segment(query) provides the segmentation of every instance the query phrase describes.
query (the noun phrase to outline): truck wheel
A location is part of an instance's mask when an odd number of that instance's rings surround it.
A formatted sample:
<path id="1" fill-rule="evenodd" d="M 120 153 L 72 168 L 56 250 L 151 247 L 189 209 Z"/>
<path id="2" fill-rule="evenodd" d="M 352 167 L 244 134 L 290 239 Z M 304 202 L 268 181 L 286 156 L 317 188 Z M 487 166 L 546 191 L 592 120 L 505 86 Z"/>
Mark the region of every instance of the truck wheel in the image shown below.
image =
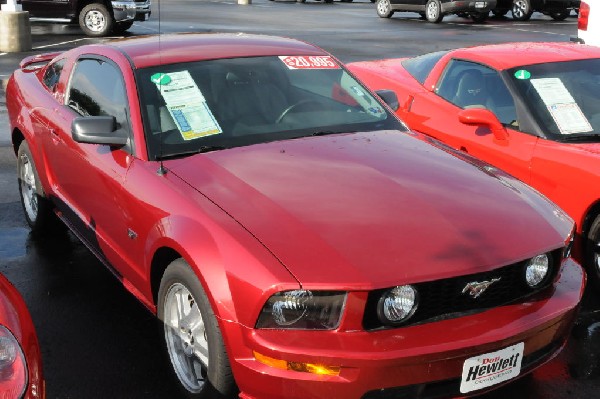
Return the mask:
<path id="1" fill-rule="evenodd" d="M 389 18 L 393 15 L 394 11 L 392 10 L 390 0 L 377 0 L 376 5 L 376 10 L 379 17 L 384 18 Z"/>
<path id="2" fill-rule="evenodd" d="M 134 22 L 132 21 L 126 21 L 124 22 L 119 22 L 115 23 L 114 32 L 117 34 L 122 34 L 126 32 L 129 28 L 131 28 Z"/>
<path id="3" fill-rule="evenodd" d="M 114 20 L 111 14 L 103 4 L 93 3 L 84 7 L 79 14 L 79 24 L 84 33 L 89 36 L 99 37 L 108 35 L 112 31 Z"/>
<path id="4" fill-rule="evenodd" d="M 531 4 L 531 0 L 513 0 L 512 15 L 514 20 L 521 21 L 526 21 L 530 19 L 533 12 L 533 9 Z"/>
<path id="5" fill-rule="evenodd" d="M 442 13 L 440 1 L 438 0 L 429 0 L 426 5 L 426 18 L 429 22 L 436 23 L 441 22 L 444 16 Z"/>

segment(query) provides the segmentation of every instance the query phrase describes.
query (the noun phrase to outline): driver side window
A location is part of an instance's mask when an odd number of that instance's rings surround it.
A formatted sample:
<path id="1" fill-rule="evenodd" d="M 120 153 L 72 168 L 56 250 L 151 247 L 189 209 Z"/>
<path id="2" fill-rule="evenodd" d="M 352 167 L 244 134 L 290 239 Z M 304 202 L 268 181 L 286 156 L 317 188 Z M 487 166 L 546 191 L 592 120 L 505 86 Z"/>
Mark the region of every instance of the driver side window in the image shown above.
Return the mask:
<path id="1" fill-rule="evenodd" d="M 503 125 L 518 128 L 517 114 L 513 98 L 505 84 L 497 71 L 488 67 L 476 63 L 460 60 L 452 60 L 447 67 L 440 81 L 436 87 L 436 93 L 444 99 L 461 108 L 486 108 L 493 112 Z"/>
<path id="2" fill-rule="evenodd" d="M 128 100 L 123 78 L 118 67 L 106 59 L 94 58 L 83 58 L 78 61 L 73 72 L 70 83 L 67 103 L 69 107 L 82 116 L 115 116 L 117 128 L 123 130 L 129 134 L 131 133 L 128 117 Z M 124 150 L 131 152 L 127 145 Z"/>

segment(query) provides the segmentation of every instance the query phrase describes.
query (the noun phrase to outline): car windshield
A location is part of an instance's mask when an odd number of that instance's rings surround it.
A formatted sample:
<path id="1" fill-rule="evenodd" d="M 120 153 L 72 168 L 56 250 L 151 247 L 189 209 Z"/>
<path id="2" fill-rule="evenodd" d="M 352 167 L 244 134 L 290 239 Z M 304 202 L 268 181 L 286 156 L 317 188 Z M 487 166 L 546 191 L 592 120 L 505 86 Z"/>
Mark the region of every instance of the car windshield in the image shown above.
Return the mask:
<path id="1" fill-rule="evenodd" d="M 585 139 L 597 139 L 600 131 L 600 58 L 575 61 L 550 63 L 518 67 L 508 71 L 510 78 L 515 85 L 519 94 L 524 100 L 545 134 L 552 139 L 562 141 Z"/>
<path id="2" fill-rule="evenodd" d="M 392 129 L 404 130 L 403 125 L 395 118 L 359 83 L 351 76 L 330 56 L 279 56 L 224 59 L 167 65 L 137 70 L 136 78 L 140 92 L 142 114 L 150 159 L 164 158 L 272 141 L 316 135 Z"/>

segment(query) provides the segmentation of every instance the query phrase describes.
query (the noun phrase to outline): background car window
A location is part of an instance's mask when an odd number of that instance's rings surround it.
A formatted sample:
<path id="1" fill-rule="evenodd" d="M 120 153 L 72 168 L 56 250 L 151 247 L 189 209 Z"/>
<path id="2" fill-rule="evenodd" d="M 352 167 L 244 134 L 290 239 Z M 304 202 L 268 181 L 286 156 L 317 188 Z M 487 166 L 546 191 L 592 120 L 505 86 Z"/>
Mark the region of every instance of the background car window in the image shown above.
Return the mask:
<path id="1" fill-rule="evenodd" d="M 513 98 L 498 72 L 480 64 L 459 60 L 451 60 L 436 88 L 436 93 L 448 101 L 461 108 L 480 107 L 486 108 L 493 112 L 502 124 L 518 129 L 517 114 Z"/>
<path id="2" fill-rule="evenodd" d="M 118 68 L 110 62 L 99 59 L 83 59 L 78 61 L 71 79 L 68 101 L 68 105 L 82 116 L 115 116 L 118 129 L 124 129 L 129 132 L 129 125 L 127 115 L 128 106 L 126 93 L 122 76 Z"/>
<path id="3" fill-rule="evenodd" d="M 402 65 L 406 70 L 410 74 L 418 81 L 423 85 L 427 77 L 433 68 L 442 57 L 448 53 L 448 51 L 439 51 L 412 58 L 402 61 Z"/>
<path id="4" fill-rule="evenodd" d="M 49 91 L 53 92 L 59 80 L 64 64 L 64 59 L 55 62 L 49 65 L 46 70 L 43 77 L 43 84 L 47 87 Z"/>

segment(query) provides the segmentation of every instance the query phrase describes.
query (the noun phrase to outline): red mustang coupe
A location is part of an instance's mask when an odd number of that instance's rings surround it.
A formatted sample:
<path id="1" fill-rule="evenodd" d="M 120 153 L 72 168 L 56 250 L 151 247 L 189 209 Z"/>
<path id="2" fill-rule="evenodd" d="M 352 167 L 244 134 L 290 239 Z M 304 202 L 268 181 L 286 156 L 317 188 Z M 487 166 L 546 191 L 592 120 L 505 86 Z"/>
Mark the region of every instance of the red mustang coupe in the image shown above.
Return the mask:
<path id="1" fill-rule="evenodd" d="M 0 274 L 0 397 L 4 398 L 35 399 L 45 399 L 45 388 L 42 370 L 42 361 L 37 337 L 31 317 L 24 301 L 18 291 L 4 276 Z"/>
<path id="2" fill-rule="evenodd" d="M 570 43 L 521 43 L 484 46 L 431 53 L 410 59 L 396 59 L 350 64 L 349 68 L 373 89 L 388 88 L 396 92 L 400 105 L 396 112 L 412 129 L 440 140 L 454 148 L 470 154 L 504 170 L 540 191 L 566 211 L 577 223 L 576 258 L 585 264 L 590 278 L 600 288 L 600 126 L 600 48 Z"/>
<path id="3" fill-rule="evenodd" d="M 568 336 L 584 287 L 584 270 L 568 256 L 574 225 L 570 217 L 517 179 L 425 136 L 411 132 L 331 55 L 309 44 L 291 39 L 239 34 L 190 34 L 122 40 L 24 60 L 7 85 L 7 102 L 24 212 L 32 230 L 49 231 L 57 214 L 115 274 L 130 291 L 164 322 L 164 337 L 173 368 L 185 394 L 211 398 L 236 395 L 246 399 L 381 398 L 393 396 L 466 395 L 483 392 L 529 372 L 557 354 Z M 392 104 L 395 96 L 381 93 Z"/>

